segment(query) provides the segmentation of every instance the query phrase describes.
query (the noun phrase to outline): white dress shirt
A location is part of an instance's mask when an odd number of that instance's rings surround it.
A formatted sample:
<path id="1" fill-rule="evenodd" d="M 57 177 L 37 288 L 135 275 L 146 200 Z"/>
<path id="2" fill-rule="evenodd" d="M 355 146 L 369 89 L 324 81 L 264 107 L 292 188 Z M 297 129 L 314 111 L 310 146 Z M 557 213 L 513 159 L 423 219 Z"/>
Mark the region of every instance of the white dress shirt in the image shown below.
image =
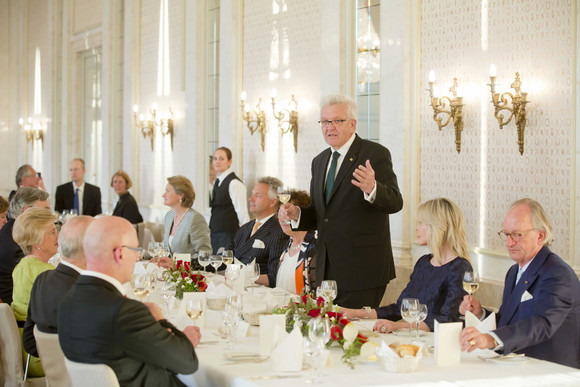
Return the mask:
<path id="1" fill-rule="evenodd" d="M 238 219 L 240 228 L 244 224 L 250 221 L 250 218 L 248 213 L 247 204 L 248 203 L 247 196 L 246 188 L 241 181 L 237 179 L 231 180 L 229 185 L 228 192 Z M 215 177 L 218 179 L 218 186 L 220 186 L 224 179 L 234 171 L 230 168 Z"/>

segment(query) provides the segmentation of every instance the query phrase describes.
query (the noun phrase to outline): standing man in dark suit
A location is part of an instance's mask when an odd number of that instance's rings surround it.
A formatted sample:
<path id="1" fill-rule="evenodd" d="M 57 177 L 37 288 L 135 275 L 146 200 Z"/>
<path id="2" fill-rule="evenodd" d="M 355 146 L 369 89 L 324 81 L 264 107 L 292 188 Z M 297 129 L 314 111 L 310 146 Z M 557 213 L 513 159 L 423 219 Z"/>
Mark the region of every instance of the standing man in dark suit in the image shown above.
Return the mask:
<path id="1" fill-rule="evenodd" d="M 88 269 L 81 273 L 76 283 L 61 301 L 58 312 L 58 326 L 59 340 L 65 356 L 72 361 L 91 364 L 104 363 L 113 369 L 121 386 L 170 386 L 183 385 L 177 377 L 178 373 L 191 374 L 198 369 L 198 361 L 194 348 L 201 338 L 199 327 L 186 327 L 183 332 L 179 330 L 164 318 L 160 309 L 156 304 L 144 303 L 127 298 L 122 284 L 128 282 L 132 276 L 135 264 L 142 255 L 135 229 L 127 220 L 113 215 L 97 219 L 86 229 L 83 245 Z"/>
<path id="2" fill-rule="evenodd" d="M 85 182 L 84 177 L 86 172 L 84 160 L 77 158 L 72 160 L 69 166 L 69 170 L 71 175 L 71 182 L 63 184 L 57 187 L 55 198 L 55 210 L 59 212 L 66 210 L 76 210 L 77 214 L 82 215 L 96 216 L 102 213 L 101 202 L 101 195 L 100 188 Z"/>
<path id="3" fill-rule="evenodd" d="M 573 269 L 564 261 L 547 247 L 552 242 L 552 229 L 544 209 L 537 201 L 530 199 L 522 199 L 513 203 L 504 220 L 502 229 L 498 234 L 504 240 L 510 256 L 515 263 L 508 271 L 505 281 L 502 304 L 496 318 L 497 328 L 488 334 L 483 334 L 473 327 L 465 328 L 460 336 L 461 350 L 491 349 L 506 354 L 514 352 L 580 369 L 580 282 Z M 478 300 L 471 296 L 465 296 L 460 308 L 462 314 L 469 310 L 476 316 L 483 319 L 486 314 Z"/>
<path id="4" fill-rule="evenodd" d="M 23 344 L 26 352 L 34 356 L 39 357 L 33 332 L 34 326 L 37 325 L 39 330 L 46 333 L 57 333 L 57 314 L 58 306 L 62 298 L 76 282 L 82 270 L 86 269 L 86 262 L 83 247 L 83 240 L 86 229 L 95 219 L 88 216 L 78 216 L 67 221 L 59 233 L 59 249 L 62 256 L 62 260 L 55 270 L 49 270 L 42 273 L 36 278 L 32 288 L 27 317 L 23 331 Z"/>
<path id="5" fill-rule="evenodd" d="M 236 233 L 230 247 L 233 251 L 235 257 L 243 263 L 247 264 L 253 261 L 260 265 L 260 276 L 256 283 L 267 286 L 275 287 L 276 275 L 279 260 L 281 255 L 288 243 L 288 236 L 283 233 L 276 215 L 278 208 L 277 189 L 284 184 L 278 179 L 273 177 L 264 177 L 259 179 L 252 192 L 249 202 L 249 208 L 255 219 L 243 225 Z"/>
<path id="6" fill-rule="evenodd" d="M 331 95 L 322 99 L 320 121 L 323 136 L 330 148 L 317 155 L 312 162 L 312 176 L 310 190 L 312 202 L 308 208 L 299 208 L 288 202 L 280 211 L 281 220 L 291 219 L 294 227 L 300 230 L 318 230 L 316 279 L 337 280 L 338 289 L 337 304 L 349 308 L 378 307 L 388 284 L 396 276 L 390 240 L 389 214 L 398 212 L 403 207 L 403 201 L 392 166 L 390 152 L 380 144 L 359 138 L 355 133 L 356 129 L 357 107 L 354 99 L 341 95 Z"/>

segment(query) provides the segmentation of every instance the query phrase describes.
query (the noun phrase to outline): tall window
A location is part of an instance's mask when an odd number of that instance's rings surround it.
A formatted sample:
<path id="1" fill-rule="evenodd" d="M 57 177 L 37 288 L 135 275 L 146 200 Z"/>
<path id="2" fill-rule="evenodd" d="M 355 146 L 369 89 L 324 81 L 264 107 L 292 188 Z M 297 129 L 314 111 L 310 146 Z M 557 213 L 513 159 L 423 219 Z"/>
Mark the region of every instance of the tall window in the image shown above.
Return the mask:
<path id="1" fill-rule="evenodd" d="M 357 68 L 356 85 L 356 95 L 358 106 L 358 111 L 357 132 L 360 137 L 375 141 L 379 141 L 380 71 L 380 0 L 358 0 L 357 13 L 357 43 L 356 64 Z"/>
<path id="2" fill-rule="evenodd" d="M 218 146 L 219 136 L 219 120 L 218 116 L 219 98 L 219 56 L 220 0 L 208 0 L 207 5 L 207 13 L 208 17 L 207 28 L 207 96 L 206 94 L 207 103 L 206 122 L 207 154 L 211 157 Z M 209 181 L 211 184 L 215 176 L 213 172 L 213 168 L 210 161 L 209 168 Z"/>
<path id="3" fill-rule="evenodd" d="M 82 73 L 82 95 L 83 101 L 81 115 L 82 113 L 83 138 L 84 158 L 86 162 L 86 180 L 92 183 L 99 184 L 102 180 L 103 129 L 101 113 L 101 103 L 102 99 L 101 90 L 101 72 L 102 68 L 101 59 L 101 47 L 87 50 L 82 53 L 81 71 Z"/>

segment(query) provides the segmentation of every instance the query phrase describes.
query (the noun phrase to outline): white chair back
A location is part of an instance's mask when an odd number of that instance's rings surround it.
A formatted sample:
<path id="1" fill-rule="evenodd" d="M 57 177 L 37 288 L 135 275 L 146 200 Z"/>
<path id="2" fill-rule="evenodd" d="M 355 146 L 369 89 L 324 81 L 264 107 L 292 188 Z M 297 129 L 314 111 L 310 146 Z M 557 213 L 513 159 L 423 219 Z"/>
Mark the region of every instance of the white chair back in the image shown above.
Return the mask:
<path id="1" fill-rule="evenodd" d="M 65 363 L 72 383 L 72 387 L 120 387 L 115 373 L 110 367 L 104 364 L 93 364 L 74 362 L 65 357 Z"/>
<path id="2" fill-rule="evenodd" d="M 40 357 L 47 381 L 47 386 L 62 387 L 69 387 L 72 385 L 65 364 L 65 358 L 59 343 L 58 334 L 45 333 L 38 330 L 38 326 L 34 325 L 34 334 L 38 353 Z"/>
<path id="3" fill-rule="evenodd" d="M 20 334 L 16 322 L 13 312 L 9 305 L 4 303 L 0 303 L 0 359 L 3 370 L 5 381 L 4 387 L 21 386 L 46 386 L 46 380 L 44 377 L 36 378 L 28 378 L 24 381 L 24 372 L 22 364 L 22 346 Z"/>

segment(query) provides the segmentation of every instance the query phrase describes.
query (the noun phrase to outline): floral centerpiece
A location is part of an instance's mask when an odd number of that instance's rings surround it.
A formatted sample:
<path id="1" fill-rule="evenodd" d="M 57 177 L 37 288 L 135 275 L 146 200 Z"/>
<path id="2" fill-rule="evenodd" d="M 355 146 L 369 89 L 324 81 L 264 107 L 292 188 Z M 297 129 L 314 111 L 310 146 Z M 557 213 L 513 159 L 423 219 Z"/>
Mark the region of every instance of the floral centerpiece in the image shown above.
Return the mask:
<path id="1" fill-rule="evenodd" d="M 355 325 L 353 324 L 339 312 L 337 307 L 333 306 L 332 302 L 326 303 L 322 297 L 315 297 L 308 293 L 300 295 L 299 301 L 292 301 L 285 307 L 278 308 L 274 309 L 273 314 L 286 314 L 286 329 L 289 333 L 294 328 L 294 324 L 300 323 L 303 336 L 308 337 L 308 323 L 310 319 L 319 317 L 328 318 L 330 323 L 330 339 L 326 346 L 330 346 L 336 343 L 341 346 L 344 352 L 342 360 L 353 369 L 354 365 L 352 359 L 361 353 L 361 348 L 369 339 L 365 336 L 360 334 Z"/>
<path id="2" fill-rule="evenodd" d="M 167 270 L 166 279 L 175 283 L 176 285 L 176 298 L 182 299 L 184 292 L 205 292 L 208 286 L 204 276 L 196 271 L 192 270 L 191 263 L 186 261 L 177 260 L 172 267 Z"/>

